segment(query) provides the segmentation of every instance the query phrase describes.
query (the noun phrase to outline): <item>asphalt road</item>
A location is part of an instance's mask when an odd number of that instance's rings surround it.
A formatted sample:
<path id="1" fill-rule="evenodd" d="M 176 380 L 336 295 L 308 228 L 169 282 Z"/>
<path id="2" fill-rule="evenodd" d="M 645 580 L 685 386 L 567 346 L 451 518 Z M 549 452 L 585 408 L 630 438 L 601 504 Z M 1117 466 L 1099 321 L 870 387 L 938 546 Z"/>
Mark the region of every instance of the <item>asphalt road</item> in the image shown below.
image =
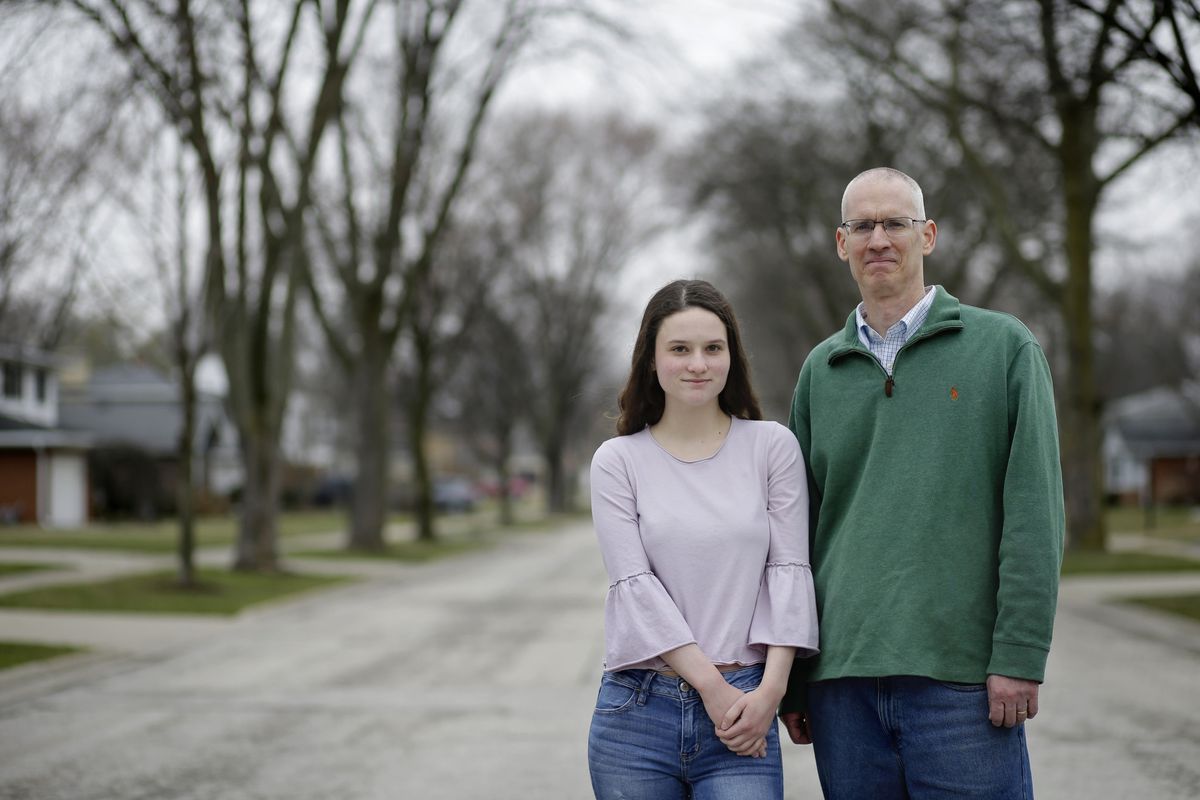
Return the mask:
<path id="1" fill-rule="evenodd" d="M 226 622 L 0 611 L 0 640 L 43 629 L 45 639 L 113 644 L 92 654 L 0 672 L 0 799 L 73 800 L 433 800 L 590 798 L 584 745 L 602 657 L 602 608 L 606 581 L 590 527 L 584 521 L 557 533 L 517 535 L 495 550 L 422 566 L 363 567 L 367 581 L 241 615 Z M 1065 584 L 1041 714 L 1029 727 L 1035 782 L 1041 800 L 1111 798 L 1200 798 L 1200 625 L 1106 604 L 1112 592 L 1200 591 L 1200 575 L 1132 581 L 1073 581 Z M 785 745 L 787 798 L 820 797 L 809 749 Z M 305 568 L 350 569 L 346 561 Z"/>

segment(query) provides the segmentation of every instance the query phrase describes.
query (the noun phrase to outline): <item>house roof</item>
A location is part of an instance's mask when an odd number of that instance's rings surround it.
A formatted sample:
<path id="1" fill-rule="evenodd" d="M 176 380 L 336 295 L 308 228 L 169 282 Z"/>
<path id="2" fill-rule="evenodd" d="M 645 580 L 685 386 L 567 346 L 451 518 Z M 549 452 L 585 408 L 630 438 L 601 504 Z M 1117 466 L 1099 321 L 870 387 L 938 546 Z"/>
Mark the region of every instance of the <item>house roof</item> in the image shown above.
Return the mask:
<path id="1" fill-rule="evenodd" d="M 182 418 L 178 385 L 153 367 L 137 364 L 121 364 L 94 370 L 85 386 L 60 395 L 59 419 L 65 427 L 91 432 L 97 444 L 131 446 L 157 454 L 175 454 L 178 450 Z M 203 448 L 212 428 L 221 426 L 224 420 L 221 398 L 207 392 L 197 392 L 196 445 Z"/>
<path id="2" fill-rule="evenodd" d="M 21 430 L 50 430 L 47 426 L 38 425 L 38 424 L 0 414 L 0 431 Z"/>
<path id="3" fill-rule="evenodd" d="M 20 363 L 43 367 L 54 367 L 58 361 L 57 357 L 48 352 L 30 346 L 0 342 L 0 360 L 20 362 Z"/>
<path id="4" fill-rule="evenodd" d="M 92 438 L 87 432 L 48 427 L 0 414 L 0 449 L 57 448 L 85 449 L 91 446 Z"/>
<path id="5" fill-rule="evenodd" d="M 143 364 L 120 364 L 98 368 L 91 371 L 85 384 L 65 387 L 61 398 L 66 403 L 111 401 L 120 402 L 174 402 L 179 395 L 178 385 L 166 375 L 154 368 Z"/>
<path id="6" fill-rule="evenodd" d="M 1179 387 L 1160 387 L 1113 402 L 1106 415 L 1109 425 L 1118 432 L 1131 453 L 1138 458 L 1182 457 L 1200 455 L 1200 384 L 1189 383 Z"/>

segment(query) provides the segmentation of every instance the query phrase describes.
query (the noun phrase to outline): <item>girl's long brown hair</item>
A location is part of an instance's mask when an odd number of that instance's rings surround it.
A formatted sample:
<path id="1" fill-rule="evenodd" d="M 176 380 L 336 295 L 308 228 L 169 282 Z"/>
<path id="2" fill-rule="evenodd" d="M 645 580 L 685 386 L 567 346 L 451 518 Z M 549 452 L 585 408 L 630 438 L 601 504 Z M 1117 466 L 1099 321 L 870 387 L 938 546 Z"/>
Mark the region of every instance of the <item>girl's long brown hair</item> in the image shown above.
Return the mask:
<path id="1" fill-rule="evenodd" d="M 706 280 L 676 280 L 659 289 L 647 304 L 634 348 L 629 376 L 618 398 L 619 417 L 617 423 L 618 435 L 627 435 L 636 433 L 660 420 L 665 409 L 665 396 L 652 366 L 657 335 L 662 322 L 666 317 L 692 307 L 701 308 L 714 313 L 725 326 L 730 359 L 730 367 L 725 386 L 718 398 L 720 408 L 727 414 L 744 419 L 762 420 L 760 405 L 751 385 L 749 364 L 741 340 L 739 328 L 731 306 L 722 294 Z"/>

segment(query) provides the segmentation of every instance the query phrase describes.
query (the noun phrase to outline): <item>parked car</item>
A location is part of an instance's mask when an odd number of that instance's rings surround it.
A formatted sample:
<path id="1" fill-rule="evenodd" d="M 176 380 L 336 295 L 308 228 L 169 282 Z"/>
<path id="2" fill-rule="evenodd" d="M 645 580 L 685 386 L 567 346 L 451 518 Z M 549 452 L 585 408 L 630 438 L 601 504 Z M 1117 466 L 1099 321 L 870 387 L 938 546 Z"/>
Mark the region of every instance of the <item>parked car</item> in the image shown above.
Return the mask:
<path id="1" fill-rule="evenodd" d="M 450 478 L 442 478 L 435 480 L 433 491 L 433 500 L 435 508 L 441 511 L 452 512 L 468 512 L 474 510 L 477 500 L 475 490 L 471 482 L 465 478 L 454 477 Z"/>
<path id="2" fill-rule="evenodd" d="M 531 481 L 526 477 L 519 475 L 514 475 L 509 478 L 508 485 L 508 492 L 511 499 L 521 499 L 531 487 Z M 500 482 L 494 478 L 486 478 L 477 485 L 481 493 L 488 497 L 498 497 L 500 493 Z"/>
<path id="3" fill-rule="evenodd" d="M 337 475 L 326 475 L 319 480 L 313 492 L 312 499 L 313 505 L 323 508 L 348 505 L 352 499 L 353 491 L 353 482 L 351 478 Z"/>

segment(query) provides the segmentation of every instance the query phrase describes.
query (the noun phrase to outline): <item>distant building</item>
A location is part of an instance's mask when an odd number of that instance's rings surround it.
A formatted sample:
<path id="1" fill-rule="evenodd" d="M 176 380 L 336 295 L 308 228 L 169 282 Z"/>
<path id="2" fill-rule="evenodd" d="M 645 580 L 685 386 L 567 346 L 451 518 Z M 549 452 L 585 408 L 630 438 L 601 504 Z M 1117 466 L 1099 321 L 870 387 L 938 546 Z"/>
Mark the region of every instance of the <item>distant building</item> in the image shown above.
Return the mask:
<path id="1" fill-rule="evenodd" d="M 75 527 L 87 524 L 89 503 L 87 456 L 91 441 L 87 434 L 58 427 L 58 407 L 59 387 L 56 359 L 48 353 L 25 347 L 0 344 L 0 523 L 24 522 L 50 527 Z"/>
<path id="2" fill-rule="evenodd" d="M 1119 400 L 1111 404 L 1105 415 L 1104 432 L 1105 481 L 1107 493 L 1127 503 L 1184 504 L 1200 505 L 1200 384 L 1190 383 L 1181 388 L 1161 387 Z"/>
<path id="3" fill-rule="evenodd" d="M 93 501 L 98 513 L 149 518 L 174 512 L 178 490 L 180 437 L 183 423 L 183 411 L 178 382 L 149 365 L 129 363 L 88 370 L 77 365 L 73 375 L 64 382 L 60 396 L 60 414 L 64 426 L 89 432 L 94 443 L 90 458 Z M 192 472 L 202 506 L 225 497 L 241 485 L 242 473 L 238 457 L 236 432 L 225 411 L 223 397 L 210 391 L 198 390 L 197 395 Z"/>

